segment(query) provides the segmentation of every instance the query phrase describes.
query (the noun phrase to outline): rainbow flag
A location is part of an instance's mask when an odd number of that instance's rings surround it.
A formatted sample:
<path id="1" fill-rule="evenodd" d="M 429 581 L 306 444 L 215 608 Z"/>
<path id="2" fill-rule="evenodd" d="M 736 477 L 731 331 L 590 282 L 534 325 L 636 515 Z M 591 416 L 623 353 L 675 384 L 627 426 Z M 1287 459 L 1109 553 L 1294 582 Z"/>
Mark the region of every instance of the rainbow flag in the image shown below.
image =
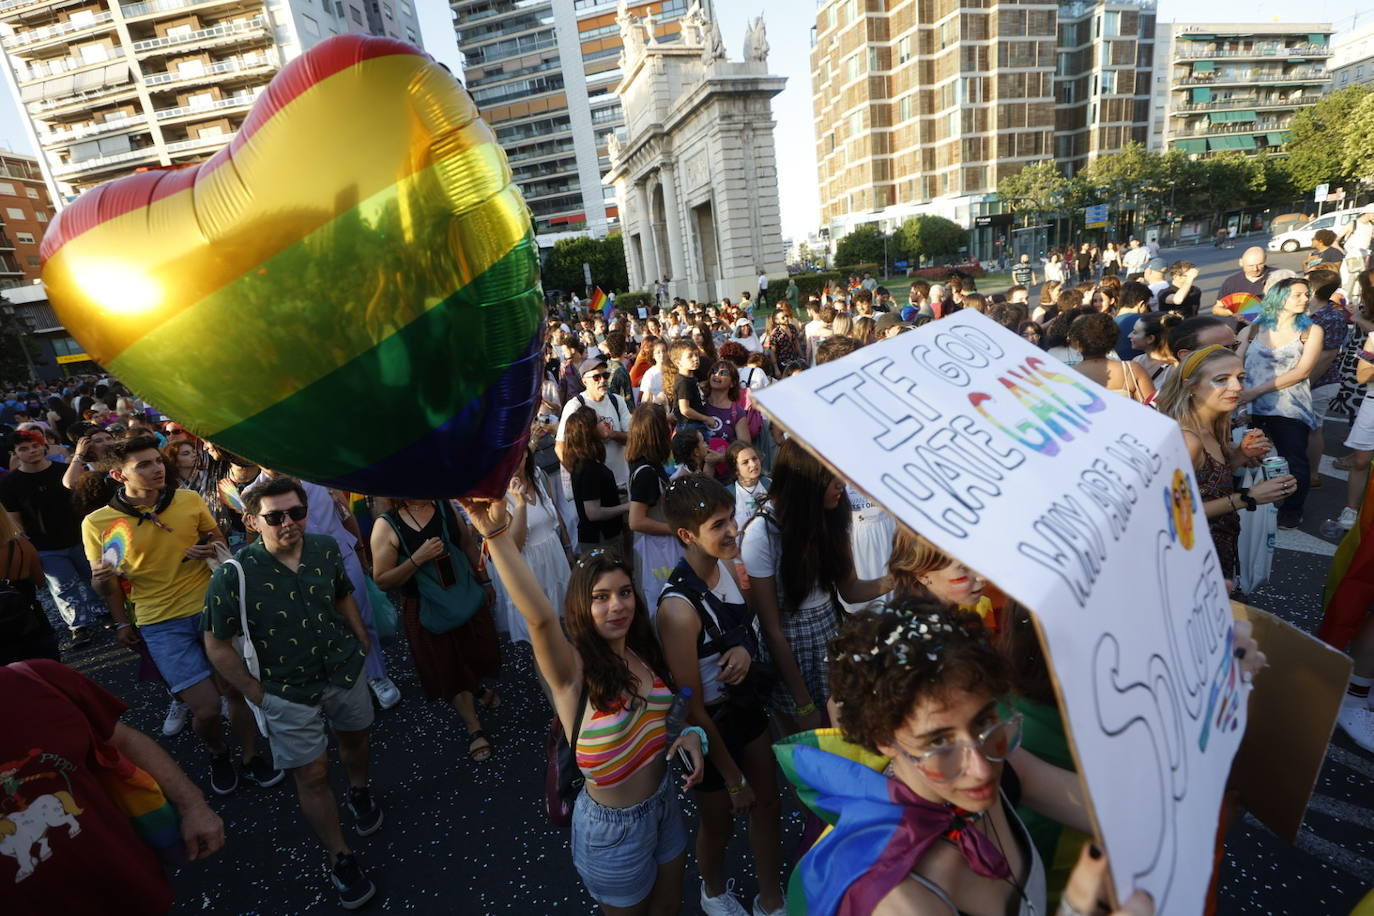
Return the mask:
<path id="1" fill-rule="evenodd" d="M 590 303 L 590 310 L 594 312 L 600 311 L 605 319 L 609 321 L 613 309 L 608 297 L 599 287 L 595 287 Z"/>
<path id="2" fill-rule="evenodd" d="M 128 554 L 133 534 L 133 527 L 128 518 L 121 517 L 113 522 L 101 535 L 101 555 L 103 562 L 117 570 Z"/>
<path id="3" fill-rule="evenodd" d="M 1315 635 L 1343 652 L 1358 634 L 1374 601 L 1374 530 L 1374 488 L 1367 485 L 1356 524 L 1345 534 L 1332 560 L 1324 590 L 1324 618 Z"/>
<path id="4" fill-rule="evenodd" d="M 459 82 L 424 53 L 400 40 L 345 34 L 326 40 L 292 61 L 275 77 L 226 148 L 198 166 L 145 172 L 92 188 L 58 214 L 42 240 L 43 276 L 56 311 L 90 355 L 114 376 L 139 381 L 136 392 L 200 436 L 244 456 L 263 455 L 260 443 L 271 442 L 274 468 L 340 490 L 379 493 L 501 491 L 522 454 L 540 378 L 543 312 L 538 253 L 530 217 L 499 144 Z M 338 405 L 355 404 L 367 422 L 342 422 Z M 167 371 L 168 353 L 176 353 L 183 371 Z"/>

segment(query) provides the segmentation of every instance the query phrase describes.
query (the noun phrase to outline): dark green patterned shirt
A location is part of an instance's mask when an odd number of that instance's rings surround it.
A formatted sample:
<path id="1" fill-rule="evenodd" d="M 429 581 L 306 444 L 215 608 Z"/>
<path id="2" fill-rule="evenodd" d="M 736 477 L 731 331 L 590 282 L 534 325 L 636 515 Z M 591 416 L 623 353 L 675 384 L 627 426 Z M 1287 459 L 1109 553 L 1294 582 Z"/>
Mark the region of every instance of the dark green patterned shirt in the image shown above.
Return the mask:
<path id="1" fill-rule="evenodd" d="M 260 680 L 265 691 L 299 704 L 318 705 L 327 686 L 350 688 L 360 675 L 364 660 L 363 648 L 334 604 L 352 592 L 337 541 L 328 535 L 304 534 L 300 570 L 290 571 L 258 541 L 239 550 L 235 555 L 245 573 L 248 627 L 261 664 Z M 216 637 L 225 640 L 241 635 L 238 573 L 231 565 L 224 565 L 214 573 L 205 597 L 204 627 Z"/>

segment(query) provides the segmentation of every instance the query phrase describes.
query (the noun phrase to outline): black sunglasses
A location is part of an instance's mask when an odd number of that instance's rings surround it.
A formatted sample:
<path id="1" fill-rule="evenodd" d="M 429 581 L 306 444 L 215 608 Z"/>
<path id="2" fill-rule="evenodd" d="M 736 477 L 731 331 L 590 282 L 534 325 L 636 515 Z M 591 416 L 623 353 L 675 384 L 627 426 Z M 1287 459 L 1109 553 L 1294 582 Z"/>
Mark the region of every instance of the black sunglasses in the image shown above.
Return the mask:
<path id="1" fill-rule="evenodd" d="M 610 374 L 603 372 L 596 372 L 586 377 L 594 381 L 604 381 L 610 378 Z"/>
<path id="2" fill-rule="evenodd" d="M 297 505 L 285 510 L 277 510 L 259 514 L 265 523 L 272 527 L 280 526 L 288 516 L 293 521 L 302 521 L 307 517 L 308 511 L 307 506 Z"/>

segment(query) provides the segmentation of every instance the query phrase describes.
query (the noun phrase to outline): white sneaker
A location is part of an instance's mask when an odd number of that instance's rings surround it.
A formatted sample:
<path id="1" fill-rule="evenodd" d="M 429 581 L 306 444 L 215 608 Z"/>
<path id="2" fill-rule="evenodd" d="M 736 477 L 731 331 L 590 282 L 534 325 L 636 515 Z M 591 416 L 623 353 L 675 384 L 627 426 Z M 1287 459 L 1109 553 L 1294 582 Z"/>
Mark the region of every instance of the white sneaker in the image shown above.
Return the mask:
<path id="1" fill-rule="evenodd" d="M 708 916 L 751 916 L 733 894 L 734 879 L 729 879 L 725 893 L 715 897 L 708 896 L 706 885 L 702 882 L 700 899 L 702 912 Z"/>
<path id="2" fill-rule="evenodd" d="M 1344 705 L 1338 715 L 1337 724 L 1356 744 L 1366 751 L 1374 753 L 1374 710 L 1362 705 Z"/>
<path id="3" fill-rule="evenodd" d="M 1357 511 L 1350 507 L 1344 507 L 1336 522 L 1339 526 L 1347 531 L 1354 527 L 1357 521 Z"/>
<path id="4" fill-rule="evenodd" d="M 778 909 L 772 910 L 765 909 L 761 903 L 760 897 L 757 894 L 752 903 L 752 910 L 753 916 L 786 916 L 786 905 L 784 897 L 784 905 Z"/>
<path id="5" fill-rule="evenodd" d="M 386 677 L 368 679 L 369 686 L 375 695 L 382 709 L 389 709 L 400 702 L 401 695 L 399 690 L 391 679 Z"/>
<path id="6" fill-rule="evenodd" d="M 166 736 L 174 736 L 184 729 L 189 715 L 189 707 L 174 697 L 168 708 L 162 728 L 162 733 Z"/>

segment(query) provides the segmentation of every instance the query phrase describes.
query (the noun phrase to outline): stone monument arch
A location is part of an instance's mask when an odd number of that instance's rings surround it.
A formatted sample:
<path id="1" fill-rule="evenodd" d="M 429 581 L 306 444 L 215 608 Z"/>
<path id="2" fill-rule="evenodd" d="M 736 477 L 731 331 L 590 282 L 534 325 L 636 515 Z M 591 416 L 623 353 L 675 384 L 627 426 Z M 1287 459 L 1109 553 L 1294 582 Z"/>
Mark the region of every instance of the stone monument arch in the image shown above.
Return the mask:
<path id="1" fill-rule="evenodd" d="M 632 289 L 649 291 L 657 279 L 668 278 L 671 295 L 706 301 L 757 291 L 759 269 L 775 277 L 786 272 L 780 223 L 771 99 L 785 88 L 785 78 L 767 73 L 768 47 L 762 17 L 752 21 L 744 38 L 744 61 L 731 61 L 709 4 L 694 0 L 674 41 L 648 41 L 643 20 L 631 14 L 622 0 L 617 15 L 622 33 L 624 74 L 617 90 L 627 126 L 607 145 L 612 167 L 604 180 L 615 187 Z"/>

